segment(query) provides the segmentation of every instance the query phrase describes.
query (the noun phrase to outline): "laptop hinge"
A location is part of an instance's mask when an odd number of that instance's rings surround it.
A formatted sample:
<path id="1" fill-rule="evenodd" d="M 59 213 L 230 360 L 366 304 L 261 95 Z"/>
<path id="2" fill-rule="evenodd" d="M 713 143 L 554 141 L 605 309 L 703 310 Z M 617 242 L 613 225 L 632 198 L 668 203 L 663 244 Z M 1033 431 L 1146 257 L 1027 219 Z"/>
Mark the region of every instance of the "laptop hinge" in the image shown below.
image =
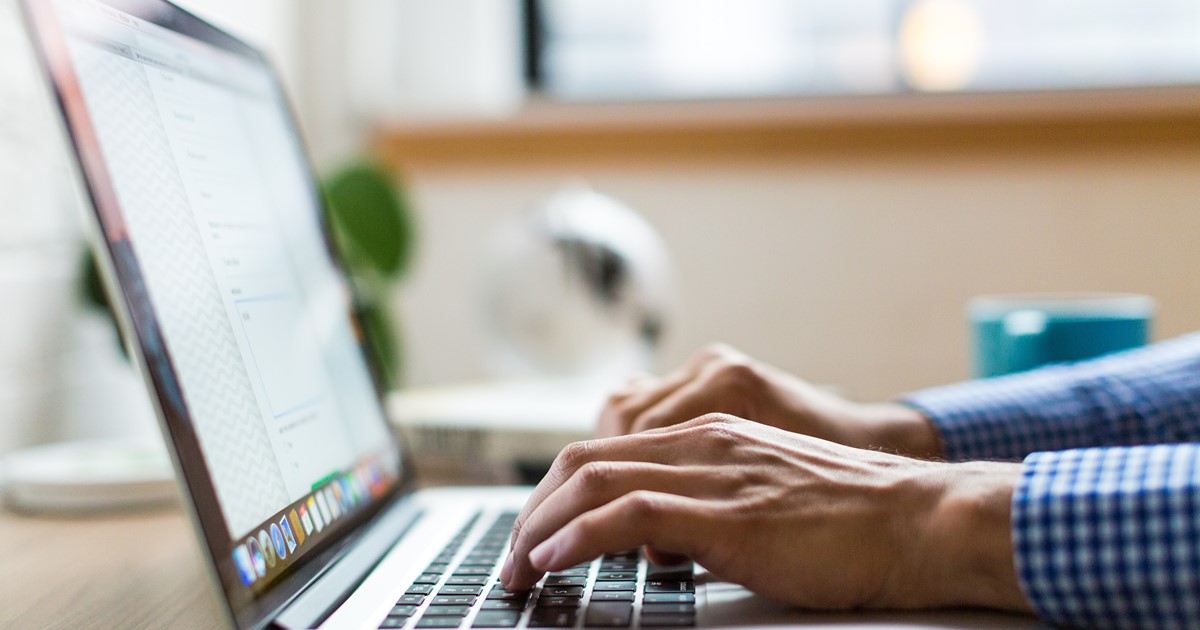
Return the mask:
<path id="1" fill-rule="evenodd" d="M 272 623 L 274 627 L 292 629 L 313 628 L 319 625 L 350 597 L 366 577 L 395 545 L 419 520 L 424 514 L 411 496 L 397 502 L 382 513 L 369 525 L 351 549 L 335 562 L 332 566 L 281 610 Z"/>

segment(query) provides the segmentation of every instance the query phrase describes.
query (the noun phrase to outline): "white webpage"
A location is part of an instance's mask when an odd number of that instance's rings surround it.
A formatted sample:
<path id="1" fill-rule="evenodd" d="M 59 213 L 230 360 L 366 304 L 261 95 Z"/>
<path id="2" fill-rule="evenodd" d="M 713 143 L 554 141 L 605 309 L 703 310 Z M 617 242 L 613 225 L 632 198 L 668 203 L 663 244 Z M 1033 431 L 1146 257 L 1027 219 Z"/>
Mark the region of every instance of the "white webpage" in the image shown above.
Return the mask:
<path id="1" fill-rule="evenodd" d="M 318 221 L 319 209 L 297 141 L 272 78 L 255 64 L 156 26 L 131 19 L 77 24 L 69 34 L 69 49 L 147 288 L 232 536 L 240 537 L 289 503 L 309 494 L 314 484 L 355 464 L 364 454 L 380 454 L 389 444 L 386 426 L 352 328 L 347 285 L 331 262 Z"/>

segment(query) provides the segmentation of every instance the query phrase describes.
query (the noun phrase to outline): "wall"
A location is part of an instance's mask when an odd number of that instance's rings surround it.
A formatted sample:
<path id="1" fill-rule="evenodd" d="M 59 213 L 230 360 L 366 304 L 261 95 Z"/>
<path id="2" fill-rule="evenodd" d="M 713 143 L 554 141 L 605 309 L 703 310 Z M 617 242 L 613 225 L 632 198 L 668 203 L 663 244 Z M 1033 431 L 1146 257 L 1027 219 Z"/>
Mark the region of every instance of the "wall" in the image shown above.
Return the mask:
<path id="1" fill-rule="evenodd" d="M 631 203 L 663 233 L 681 270 L 684 307 L 670 332 L 662 366 L 674 366 L 702 343 L 720 339 L 820 383 L 832 384 L 861 399 L 877 399 L 915 388 L 961 379 L 969 374 L 963 307 L 971 296 L 994 292 L 1080 290 L 1144 292 L 1159 300 L 1158 338 L 1200 328 L 1200 177 L 1200 142 L 1141 142 L 1137 136 L 1095 145 L 1066 138 L 1051 144 L 1003 140 L 995 142 L 920 143 L 919 134 L 904 146 L 802 147 L 795 151 L 687 152 L 567 157 L 562 160 L 427 160 L 399 155 L 420 214 L 422 237 L 418 271 L 396 300 L 403 314 L 412 382 L 424 384 L 479 378 L 483 341 L 477 327 L 478 250 L 490 226 L 530 206 L 569 177 L 583 177 L 597 189 Z"/>

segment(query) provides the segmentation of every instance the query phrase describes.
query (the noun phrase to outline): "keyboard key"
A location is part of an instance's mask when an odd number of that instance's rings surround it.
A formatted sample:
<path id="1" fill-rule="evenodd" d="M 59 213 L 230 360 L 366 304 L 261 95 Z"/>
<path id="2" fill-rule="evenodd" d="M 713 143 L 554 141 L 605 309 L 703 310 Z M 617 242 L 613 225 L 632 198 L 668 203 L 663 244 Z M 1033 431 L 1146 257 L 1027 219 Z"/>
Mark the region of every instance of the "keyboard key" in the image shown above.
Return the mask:
<path id="1" fill-rule="evenodd" d="M 426 573 L 418 576 L 413 582 L 415 584 L 436 584 L 442 575 L 435 573 Z"/>
<path id="2" fill-rule="evenodd" d="M 478 595 L 483 591 L 482 586 L 450 585 L 439 588 L 438 595 Z"/>
<path id="3" fill-rule="evenodd" d="M 607 561 L 601 563 L 600 571 L 625 571 L 632 572 L 637 570 L 638 564 L 637 562 L 620 561 Z"/>
<path id="4" fill-rule="evenodd" d="M 694 603 L 695 599 L 694 593 L 687 592 L 659 593 L 652 593 L 648 592 L 643 595 L 643 604 L 656 603 Z"/>
<path id="5" fill-rule="evenodd" d="M 460 563 L 458 570 L 468 567 L 481 568 L 486 569 L 490 572 L 495 567 L 496 561 L 495 559 L 485 560 L 474 560 L 464 559 L 464 561 Z"/>
<path id="6" fill-rule="evenodd" d="M 581 599 L 574 597 L 540 597 L 537 601 L 536 608 L 575 608 L 579 606 Z"/>
<path id="7" fill-rule="evenodd" d="M 602 559 L 606 560 L 623 559 L 634 560 L 638 559 L 640 555 L 638 550 L 634 549 L 622 552 L 604 554 Z"/>
<path id="8" fill-rule="evenodd" d="M 411 605 L 399 604 L 394 606 L 388 614 L 388 616 L 393 616 L 408 617 L 413 615 L 417 609 L 417 605 Z"/>
<path id="9" fill-rule="evenodd" d="M 574 576 L 587 576 L 589 572 L 589 567 L 573 567 L 565 570 L 554 572 L 550 574 L 551 577 Z"/>
<path id="10" fill-rule="evenodd" d="M 470 606 L 475 603 L 476 597 L 469 595 L 440 595 L 433 598 L 431 605 L 457 605 Z"/>
<path id="11" fill-rule="evenodd" d="M 646 593 L 663 592 L 694 592 L 694 583 L 690 580 L 647 580 L 644 590 Z"/>
<path id="12" fill-rule="evenodd" d="M 621 581 L 636 580 L 637 576 L 636 572 L 608 572 L 602 571 L 597 576 L 597 581 Z"/>
<path id="13" fill-rule="evenodd" d="M 611 582 L 597 582 L 593 588 L 594 592 L 621 591 L 632 591 L 636 590 L 637 583 L 632 581 L 613 581 Z"/>
<path id="14" fill-rule="evenodd" d="M 672 565 L 658 565 L 650 564 L 647 568 L 647 580 L 690 580 L 693 576 L 693 564 L 689 562 Z"/>
<path id="15" fill-rule="evenodd" d="M 426 595 L 432 592 L 434 586 L 426 584 L 416 584 L 407 589 L 406 594 Z"/>
<path id="16" fill-rule="evenodd" d="M 456 569 L 453 573 L 454 576 L 479 575 L 489 576 L 492 572 L 490 570 L 479 566 L 464 566 Z"/>
<path id="17" fill-rule="evenodd" d="M 407 622 L 409 618 L 403 617 L 389 617 L 379 624 L 379 628 L 383 629 L 398 628 L 402 628 Z"/>
<path id="18" fill-rule="evenodd" d="M 452 575 L 446 579 L 445 584 L 450 585 L 464 585 L 481 586 L 487 583 L 489 579 L 489 577 L 485 575 Z"/>
<path id="19" fill-rule="evenodd" d="M 510 592 L 505 590 L 502 586 L 497 585 L 488 594 L 487 599 L 493 600 L 520 601 L 527 601 L 531 592 L 527 590 L 523 591 Z"/>
<path id="20" fill-rule="evenodd" d="M 634 598 L 634 593 L 630 591 L 626 591 L 596 592 L 594 591 L 591 596 L 590 601 L 625 601 L 632 602 Z"/>
<path id="21" fill-rule="evenodd" d="M 560 587 L 544 587 L 541 592 L 543 596 L 560 597 L 581 597 L 583 592 L 583 588 L 574 586 L 562 586 Z"/>
<path id="22" fill-rule="evenodd" d="M 692 614 L 643 614 L 641 617 L 641 626 L 646 627 L 691 627 L 695 625 L 695 616 Z"/>
<path id="23" fill-rule="evenodd" d="M 631 624 L 633 611 L 632 604 L 623 602 L 599 602 L 590 604 L 587 608 L 584 624 L 589 627 L 627 627 Z"/>
<path id="24" fill-rule="evenodd" d="M 550 576 L 545 579 L 544 586 L 585 586 L 587 581 L 586 576 Z"/>
<path id="25" fill-rule="evenodd" d="M 511 628 L 516 626 L 520 618 L 520 613 L 500 610 L 484 610 L 477 615 L 471 627 L 480 628 Z"/>
<path id="26" fill-rule="evenodd" d="M 462 605 L 432 605 L 426 609 L 425 616 L 441 616 L 464 617 L 469 613 L 471 607 Z"/>
<path id="27" fill-rule="evenodd" d="M 483 602 L 482 610 L 494 610 L 523 611 L 526 605 L 526 600 L 510 600 L 488 599 Z"/>
<path id="28" fill-rule="evenodd" d="M 462 622 L 462 617 L 447 617 L 431 616 L 425 615 L 416 624 L 416 628 L 457 628 Z"/>
<path id="29" fill-rule="evenodd" d="M 646 604 L 644 603 L 641 610 L 643 615 L 652 614 L 685 614 L 694 615 L 696 610 L 693 603 L 652 603 Z"/>
<path id="30" fill-rule="evenodd" d="M 424 595 L 416 594 L 407 594 L 400 597 L 396 604 L 403 604 L 420 605 L 424 599 Z"/>
<path id="31" fill-rule="evenodd" d="M 576 609 L 555 608 L 550 609 L 536 609 L 532 612 L 528 625 L 531 627 L 574 627 L 577 613 Z"/>

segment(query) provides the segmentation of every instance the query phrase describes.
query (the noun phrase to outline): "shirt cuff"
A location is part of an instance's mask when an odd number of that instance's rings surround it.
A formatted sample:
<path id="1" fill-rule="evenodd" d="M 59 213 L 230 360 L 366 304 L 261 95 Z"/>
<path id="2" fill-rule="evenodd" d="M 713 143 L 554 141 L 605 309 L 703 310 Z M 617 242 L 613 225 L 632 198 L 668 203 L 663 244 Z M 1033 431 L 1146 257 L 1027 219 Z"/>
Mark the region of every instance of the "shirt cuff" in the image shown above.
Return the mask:
<path id="1" fill-rule="evenodd" d="M 1073 378 L 1067 366 L 1052 366 L 1023 374 L 966 382 L 919 391 L 902 397 L 899 402 L 917 409 L 932 422 L 939 433 L 947 460 L 990 459 L 1018 461 L 1035 451 L 1075 448 L 1094 444 L 1089 433 L 1091 415 L 1073 385 Z"/>
<path id="2" fill-rule="evenodd" d="M 1052 623 L 1081 627 L 1111 627 L 1200 628 L 1200 494 L 1200 444 L 1185 444 L 1085 449 L 1035 453 L 1024 459 L 1022 476 L 1014 492 L 1012 516 L 1014 558 L 1020 584 L 1035 612 Z"/>

